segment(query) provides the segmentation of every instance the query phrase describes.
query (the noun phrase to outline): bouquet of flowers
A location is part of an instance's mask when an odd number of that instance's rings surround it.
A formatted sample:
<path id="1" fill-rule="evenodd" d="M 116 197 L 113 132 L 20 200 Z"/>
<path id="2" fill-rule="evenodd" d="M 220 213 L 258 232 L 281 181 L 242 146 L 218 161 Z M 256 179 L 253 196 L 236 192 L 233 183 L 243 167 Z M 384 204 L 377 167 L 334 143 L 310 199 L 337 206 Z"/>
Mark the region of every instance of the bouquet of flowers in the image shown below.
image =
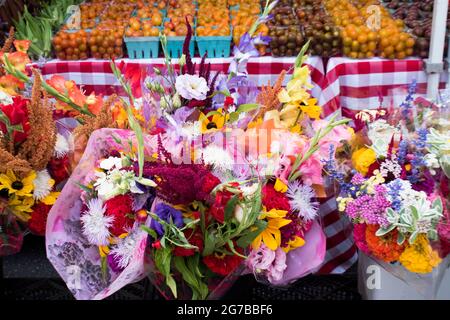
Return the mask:
<path id="1" fill-rule="evenodd" d="M 438 157 L 442 150 L 442 139 L 432 128 L 428 128 L 426 120 L 413 126 L 407 115 L 411 112 L 412 90 L 400 109 L 406 121 L 395 126 L 387 120 L 391 113 L 384 110 L 363 111 L 356 116 L 362 130 L 355 135 L 351 160 L 355 173 L 348 177 L 339 172 L 333 160 L 327 162 L 326 169 L 340 184 L 341 194 L 338 200 L 340 210 L 350 217 L 354 224 L 354 239 L 359 249 L 366 254 L 388 263 L 399 263 L 409 272 L 423 274 L 431 273 L 449 253 L 448 230 L 448 214 L 445 204 L 442 200 L 448 197 L 448 189 L 439 190 L 438 184 L 442 170 Z"/>
<path id="2" fill-rule="evenodd" d="M 68 176 L 66 163 L 69 150 L 69 143 L 64 135 L 58 133 L 52 117 L 52 107 L 45 94 L 41 99 L 41 82 L 40 77 L 36 76 L 30 100 L 19 95 L 4 99 L 0 105 L 0 212 L 1 218 L 0 233 L 2 237 L 2 243 L 0 247 L 0 255 L 15 253 L 20 250 L 22 229 L 16 224 L 18 223 L 26 227 L 32 232 L 39 235 L 44 235 L 48 212 L 58 196 L 57 185 Z M 11 241 L 16 244 L 11 248 Z"/>
<path id="3" fill-rule="evenodd" d="M 103 299 L 127 284 L 142 279 L 147 273 L 149 264 L 145 261 L 145 252 L 147 245 L 147 235 L 140 227 L 150 223 L 148 213 L 155 198 L 155 183 L 150 176 L 139 174 L 139 162 L 135 154 L 136 145 L 145 143 L 144 155 L 150 156 L 157 151 L 155 137 L 145 136 L 139 144 L 132 131 L 115 129 L 100 129 L 93 133 L 88 142 L 86 151 L 62 191 L 63 201 L 58 201 L 50 212 L 47 226 L 46 243 L 48 257 L 77 299 Z"/>

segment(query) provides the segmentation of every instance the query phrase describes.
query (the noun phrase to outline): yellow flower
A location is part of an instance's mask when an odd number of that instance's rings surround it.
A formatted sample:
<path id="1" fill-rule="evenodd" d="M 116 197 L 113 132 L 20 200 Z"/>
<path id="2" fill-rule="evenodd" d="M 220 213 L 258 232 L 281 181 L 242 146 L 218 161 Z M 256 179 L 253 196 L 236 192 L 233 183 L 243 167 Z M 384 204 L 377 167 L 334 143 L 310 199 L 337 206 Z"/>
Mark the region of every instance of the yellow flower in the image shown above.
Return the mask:
<path id="1" fill-rule="evenodd" d="M 356 151 L 352 154 L 352 163 L 354 167 L 357 171 L 363 175 L 366 175 L 371 164 L 372 165 L 376 160 L 376 152 L 371 149 L 364 147 Z"/>
<path id="2" fill-rule="evenodd" d="M 56 201 L 60 193 L 61 192 L 50 192 L 45 198 L 41 200 L 41 202 L 47 205 L 53 205 Z"/>
<path id="3" fill-rule="evenodd" d="M 310 95 L 304 87 L 300 80 L 291 80 L 286 87 L 281 90 L 278 95 L 278 98 L 281 103 L 289 104 L 293 104 L 295 105 L 301 102 L 306 102 L 310 97 Z"/>
<path id="4" fill-rule="evenodd" d="M 308 89 L 312 89 L 313 87 L 314 86 L 309 83 L 309 78 L 310 72 L 309 68 L 305 65 L 305 66 L 298 68 L 297 67 L 294 71 L 293 79 L 302 82 L 300 83 Z"/>
<path id="5" fill-rule="evenodd" d="M 263 212 L 259 218 L 260 219 L 266 219 L 267 223 L 266 227 L 254 240 L 252 244 L 253 249 L 258 249 L 263 242 L 270 250 L 276 250 L 280 246 L 281 242 L 281 233 L 279 229 L 288 224 L 292 221 L 284 218 L 288 212 L 284 210 L 279 210 L 273 209 L 268 212 Z"/>
<path id="6" fill-rule="evenodd" d="M 319 119 L 322 111 L 321 107 L 316 105 L 317 101 L 317 99 L 313 98 L 309 99 L 308 99 L 306 104 L 304 105 L 300 105 L 300 109 L 305 113 L 312 119 Z"/>
<path id="7" fill-rule="evenodd" d="M 98 247 L 100 256 L 103 258 L 107 256 L 109 254 L 110 250 L 108 246 L 100 246 Z"/>
<path id="8" fill-rule="evenodd" d="M 254 128 L 257 127 L 263 123 L 263 121 L 262 117 L 258 117 L 257 119 L 250 122 L 247 127 L 248 127 L 248 129 Z"/>
<path id="9" fill-rule="evenodd" d="M 218 130 L 220 130 L 225 124 L 228 119 L 228 115 L 224 115 L 221 108 L 219 108 L 216 113 L 212 116 L 211 120 L 203 113 L 201 111 L 199 118 L 200 123 L 201 121 L 201 132 L 204 133 L 212 132 Z"/>
<path id="10" fill-rule="evenodd" d="M 36 174 L 33 170 L 28 176 L 21 180 L 16 177 L 12 170 L 7 170 L 7 174 L 0 174 L 0 190 L 7 189 L 9 195 L 26 196 L 32 196 L 33 186 L 33 182 L 36 178 Z"/>
<path id="11" fill-rule="evenodd" d="M 432 272 L 433 268 L 440 264 L 442 260 L 439 256 L 437 252 L 433 250 L 429 243 L 428 239 L 425 234 L 420 234 L 416 240 L 413 244 L 408 245 L 399 258 L 399 262 L 408 270 L 415 273 L 427 273 Z"/>
<path id="12" fill-rule="evenodd" d="M 286 246 L 282 247 L 282 250 L 287 253 L 291 250 L 301 247 L 305 244 L 305 240 L 302 238 L 298 236 L 296 236 L 293 240 L 289 240 L 289 242 L 287 242 Z"/>
<path id="13" fill-rule="evenodd" d="M 34 204 L 34 200 L 32 196 L 26 197 L 19 197 L 15 195 L 13 195 L 9 198 L 8 203 L 8 207 L 15 216 L 21 220 L 21 221 L 26 222 L 30 219 L 30 214 L 33 210 L 31 209 Z"/>
<path id="14" fill-rule="evenodd" d="M 287 192 L 288 187 L 284 182 L 277 178 L 275 183 L 274 185 L 274 189 L 279 192 L 283 193 Z"/>

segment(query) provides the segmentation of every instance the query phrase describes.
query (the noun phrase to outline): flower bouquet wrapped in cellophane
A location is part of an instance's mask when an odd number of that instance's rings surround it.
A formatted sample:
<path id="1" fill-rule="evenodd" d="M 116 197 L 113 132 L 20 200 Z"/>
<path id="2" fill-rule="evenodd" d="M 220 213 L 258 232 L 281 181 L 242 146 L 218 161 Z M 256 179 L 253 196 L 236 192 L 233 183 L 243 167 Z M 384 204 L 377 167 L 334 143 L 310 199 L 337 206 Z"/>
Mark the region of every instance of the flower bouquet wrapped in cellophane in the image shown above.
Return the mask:
<path id="1" fill-rule="evenodd" d="M 78 299 L 103 299 L 128 284 L 142 279 L 147 273 L 148 266 L 145 262 L 145 252 L 147 245 L 147 234 L 139 228 L 149 220 L 145 210 L 151 207 L 154 197 L 152 191 L 155 182 L 138 174 L 139 162 L 135 156 L 136 148 L 149 157 L 157 150 L 156 137 L 145 136 L 137 139 L 132 131 L 116 129 L 101 129 L 93 132 L 89 140 L 84 154 L 61 193 L 61 200 L 56 202 L 49 215 L 46 235 L 47 256 L 74 295 Z M 136 146 L 145 144 L 144 150 Z"/>
<path id="2" fill-rule="evenodd" d="M 446 202 L 448 198 L 448 181 L 445 175 L 445 166 L 441 160 L 442 154 L 448 141 L 430 126 L 433 117 L 430 112 L 413 106 L 414 83 L 409 89 L 408 97 L 400 106 L 399 110 L 364 110 L 355 116 L 361 130 L 355 134 L 352 140 L 349 157 L 354 169 L 353 173 L 347 175 L 339 171 L 331 160 L 325 168 L 340 184 L 341 193 L 338 199 L 339 210 L 347 215 L 354 224 L 353 234 L 356 245 L 363 254 L 373 259 L 387 271 L 416 289 L 425 297 L 431 297 L 436 294 L 446 268 L 446 262 L 441 266 L 449 252 L 449 220 Z M 403 115 L 402 121 L 395 123 L 389 120 L 398 113 Z"/>

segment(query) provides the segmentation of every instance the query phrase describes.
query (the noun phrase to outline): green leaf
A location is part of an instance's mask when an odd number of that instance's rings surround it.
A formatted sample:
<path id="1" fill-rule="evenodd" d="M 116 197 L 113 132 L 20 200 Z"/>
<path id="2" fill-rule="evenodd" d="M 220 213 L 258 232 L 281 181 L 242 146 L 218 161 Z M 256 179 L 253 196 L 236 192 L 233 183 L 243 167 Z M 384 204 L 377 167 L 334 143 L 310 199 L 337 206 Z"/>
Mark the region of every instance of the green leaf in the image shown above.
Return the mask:
<path id="1" fill-rule="evenodd" d="M 257 109 L 259 106 L 259 104 L 255 103 L 251 103 L 247 104 L 243 104 L 239 105 L 238 109 L 235 111 L 239 113 L 248 112 Z"/>
<path id="2" fill-rule="evenodd" d="M 122 143 L 121 139 L 114 134 L 111 135 L 114 140 L 117 144 L 122 144 Z"/>
<path id="3" fill-rule="evenodd" d="M 143 226 L 142 224 L 141 229 L 149 234 L 153 239 L 157 239 L 158 237 L 156 232 L 152 229 L 144 225 Z"/>
<path id="4" fill-rule="evenodd" d="M 89 187 L 78 182 L 75 182 L 76 185 L 80 188 L 87 193 L 91 195 L 94 194 L 94 190 L 91 188 L 89 188 Z"/>
<path id="5" fill-rule="evenodd" d="M 443 205 L 440 197 L 438 197 L 438 198 L 434 200 L 432 204 L 432 208 L 437 210 L 438 212 L 442 213 L 443 209 Z"/>
<path id="6" fill-rule="evenodd" d="M 266 228 L 267 224 L 267 222 L 263 220 L 257 220 L 254 225 L 257 229 L 246 234 L 239 238 L 236 242 L 238 246 L 242 248 L 246 248 L 251 245 L 251 244 L 256 237 Z"/>
<path id="7" fill-rule="evenodd" d="M 402 245 L 406 239 L 404 235 L 404 234 L 399 232 L 398 234 L 397 243 L 398 245 Z"/>
<path id="8" fill-rule="evenodd" d="M 216 243 L 216 239 L 214 235 L 211 233 L 208 232 L 205 234 L 204 247 L 202 255 L 205 256 L 211 255 L 214 251 Z"/>
<path id="9" fill-rule="evenodd" d="M 238 201 L 238 196 L 236 195 L 229 200 L 225 207 L 224 218 L 225 221 L 229 221 L 234 215 L 234 211 L 237 203 Z"/>
<path id="10" fill-rule="evenodd" d="M 414 220 L 418 220 L 420 216 L 419 217 L 419 213 L 416 207 L 414 206 L 410 206 L 411 213 L 414 218 Z"/>
<path id="11" fill-rule="evenodd" d="M 170 274 L 166 276 L 166 282 L 167 286 L 171 289 L 172 293 L 176 299 L 177 297 L 177 288 L 176 283 L 173 277 Z"/>
<path id="12" fill-rule="evenodd" d="M 410 244 L 412 244 L 416 241 L 418 234 L 418 232 L 416 231 L 413 233 L 412 233 L 408 241 L 409 241 Z"/>
<path id="13" fill-rule="evenodd" d="M 395 225 L 391 224 L 393 225 L 391 225 L 387 228 L 380 228 L 376 231 L 375 235 L 379 237 L 383 236 L 395 229 Z"/>
<path id="14" fill-rule="evenodd" d="M 227 120 L 231 123 L 232 123 L 236 122 L 239 118 L 239 113 L 237 112 L 231 112 L 229 115 L 229 120 Z"/>
<path id="15" fill-rule="evenodd" d="M 154 254 L 155 260 L 155 264 L 159 271 L 166 277 L 170 275 L 170 271 L 171 257 L 172 256 L 170 248 L 163 248 L 155 250 Z"/>

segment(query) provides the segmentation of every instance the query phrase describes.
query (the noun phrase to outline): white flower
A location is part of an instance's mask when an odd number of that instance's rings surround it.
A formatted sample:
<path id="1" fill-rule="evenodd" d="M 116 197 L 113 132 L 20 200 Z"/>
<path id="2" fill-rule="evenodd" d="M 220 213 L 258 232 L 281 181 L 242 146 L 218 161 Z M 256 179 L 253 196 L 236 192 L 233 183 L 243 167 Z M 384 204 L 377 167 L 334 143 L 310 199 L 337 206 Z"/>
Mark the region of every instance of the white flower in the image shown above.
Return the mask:
<path id="1" fill-rule="evenodd" d="M 435 154 L 431 153 L 427 154 L 426 154 L 423 159 L 425 162 L 425 164 L 428 168 L 431 174 L 435 176 L 436 172 L 434 169 L 439 169 L 440 167 L 439 161 L 438 160 Z"/>
<path id="2" fill-rule="evenodd" d="M 380 168 L 380 172 L 383 177 L 388 177 L 389 173 L 393 174 L 394 178 L 399 178 L 401 174 L 402 169 L 401 167 L 396 160 L 387 159 L 381 164 Z"/>
<path id="3" fill-rule="evenodd" d="M 114 168 L 119 169 L 123 168 L 122 167 L 122 159 L 117 157 L 110 157 L 106 159 L 105 159 L 100 162 L 100 168 L 106 170 L 110 170 Z"/>
<path id="4" fill-rule="evenodd" d="M 220 147 L 214 145 L 210 145 L 203 149 L 202 156 L 205 164 L 212 165 L 217 169 L 222 170 L 220 171 L 232 170 L 234 161 L 231 155 L 224 149 Z"/>
<path id="5" fill-rule="evenodd" d="M 117 244 L 110 252 L 110 254 L 114 255 L 116 259 L 117 263 L 120 268 L 126 268 L 132 259 L 134 252 L 136 248 L 137 240 L 137 233 L 133 234 L 130 234 L 124 238 L 119 240 Z"/>
<path id="6" fill-rule="evenodd" d="M 209 89 L 207 83 L 205 79 L 196 75 L 183 74 L 177 77 L 175 85 L 177 93 L 182 97 L 189 100 L 195 99 L 196 100 L 206 100 L 206 95 Z"/>
<path id="7" fill-rule="evenodd" d="M 298 181 L 294 181 L 289 183 L 288 188 L 286 195 L 289 199 L 289 203 L 293 211 L 296 211 L 304 220 L 309 221 L 315 219 L 318 213 L 319 203 L 312 200 L 316 195 L 313 189 L 309 186 L 301 184 L 302 183 Z"/>
<path id="8" fill-rule="evenodd" d="M 55 146 L 54 154 L 56 158 L 60 159 L 67 155 L 70 150 L 70 145 L 68 139 L 67 139 L 62 135 L 58 133 L 57 136 Z"/>
<path id="9" fill-rule="evenodd" d="M 249 186 L 242 186 L 241 189 L 243 196 L 252 196 L 258 190 L 259 184 L 257 183 L 255 183 Z"/>
<path id="10" fill-rule="evenodd" d="M 11 96 L 4 92 L 5 91 L 0 90 L 0 104 L 4 105 L 8 105 L 13 103 L 13 100 Z"/>
<path id="11" fill-rule="evenodd" d="M 243 220 L 244 216 L 244 212 L 243 208 L 239 205 L 236 205 L 234 212 L 234 216 L 238 222 L 241 222 Z"/>
<path id="12" fill-rule="evenodd" d="M 111 216 L 106 216 L 105 213 L 106 208 L 104 206 L 102 200 L 95 198 L 90 200 L 87 204 L 88 210 L 84 212 L 80 219 L 82 223 L 82 231 L 90 243 L 96 245 L 108 245 L 109 242 L 108 239 L 110 236 L 109 228 L 110 228 L 113 222 L 114 218 Z"/>
<path id="13" fill-rule="evenodd" d="M 48 196 L 50 193 L 55 182 L 51 177 L 46 169 L 40 171 L 36 172 L 36 177 L 33 183 L 34 188 L 33 189 L 33 198 L 36 200 L 41 200 Z"/>

